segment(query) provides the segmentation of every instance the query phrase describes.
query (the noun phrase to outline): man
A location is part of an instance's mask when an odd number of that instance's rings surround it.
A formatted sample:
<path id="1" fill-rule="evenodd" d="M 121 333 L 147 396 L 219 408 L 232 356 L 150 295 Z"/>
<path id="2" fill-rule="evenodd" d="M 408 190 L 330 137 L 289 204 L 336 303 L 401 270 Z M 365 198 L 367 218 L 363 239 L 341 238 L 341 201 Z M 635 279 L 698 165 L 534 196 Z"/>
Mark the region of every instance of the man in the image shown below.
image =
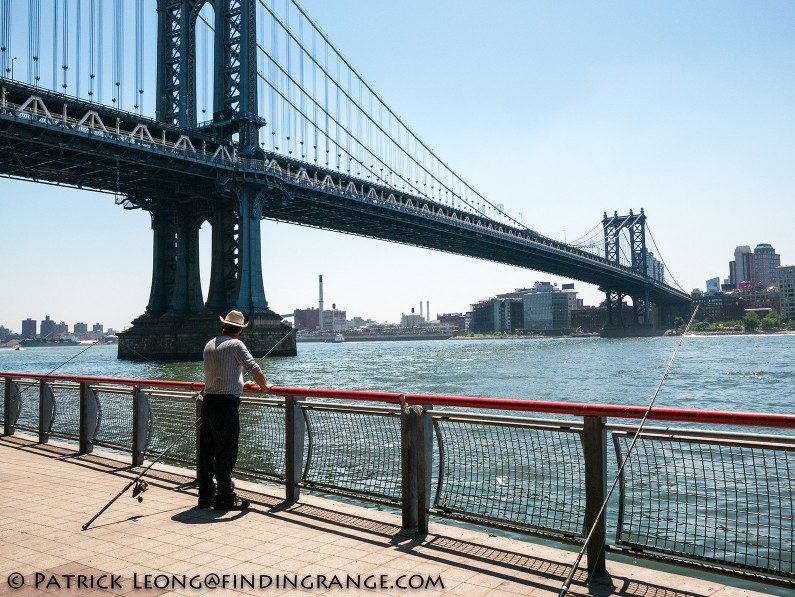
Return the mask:
<path id="1" fill-rule="evenodd" d="M 204 348 L 203 361 L 205 384 L 201 413 L 199 460 L 197 466 L 199 489 L 198 507 L 220 510 L 244 510 L 251 504 L 235 494 L 231 474 L 237 458 L 240 427 L 239 414 L 240 396 L 244 390 L 249 390 L 254 384 L 250 381 L 243 382 L 243 368 L 250 373 L 263 393 L 269 391 L 272 385 L 267 382 L 261 368 L 240 338 L 247 325 L 241 312 L 232 309 L 222 321 L 222 333 L 208 342 Z M 217 481 L 217 489 L 212 477 Z"/>

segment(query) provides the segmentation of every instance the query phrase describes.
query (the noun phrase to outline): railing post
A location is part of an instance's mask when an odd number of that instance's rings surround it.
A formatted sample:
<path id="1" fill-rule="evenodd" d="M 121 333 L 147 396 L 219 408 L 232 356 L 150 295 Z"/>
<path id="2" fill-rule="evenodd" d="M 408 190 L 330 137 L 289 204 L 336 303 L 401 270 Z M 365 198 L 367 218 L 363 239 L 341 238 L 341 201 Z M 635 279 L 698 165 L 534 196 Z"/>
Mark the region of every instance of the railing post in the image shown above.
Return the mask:
<path id="1" fill-rule="evenodd" d="M 88 382 L 80 382 L 80 412 L 79 449 L 79 453 L 86 454 L 93 452 L 93 443 L 96 435 L 98 424 L 98 401 L 95 393 Z"/>
<path id="2" fill-rule="evenodd" d="M 606 534 L 606 510 L 597 522 L 597 517 L 607 494 L 607 433 L 605 428 L 606 418 L 602 417 L 584 416 L 583 443 L 586 499 L 585 510 L 585 528 L 587 533 L 594 526 L 594 532 L 588 545 L 586 554 L 587 560 L 588 577 L 606 573 L 605 556 Z"/>
<path id="3" fill-rule="evenodd" d="M 195 432 L 195 451 L 196 473 L 196 478 L 198 481 L 198 475 L 200 458 L 201 444 L 201 438 L 202 424 L 200 423 L 196 425 Z M 200 419 L 202 415 L 203 399 L 203 394 L 195 401 L 195 414 L 196 420 Z"/>
<path id="4" fill-rule="evenodd" d="M 285 396 L 285 475 L 286 489 L 285 500 L 294 502 L 299 500 L 300 494 L 300 484 L 303 473 L 303 460 L 306 422 L 301 403 L 303 399 L 290 396 Z"/>
<path id="5" fill-rule="evenodd" d="M 429 522 L 428 512 L 431 502 L 432 469 L 433 459 L 433 422 L 428 410 L 432 409 L 432 405 L 425 407 L 416 406 L 416 427 L 417 431 L 416 442 L 417 456 L 416 460 L 417 498 L 417 533 L 427 535 Z"/>
<path id="6" fill-rule="evenodd" d="M 3 434 L 9 436 L 14 434 L 16 423 L 18 419 L 20 410 L 19 406 L 21 401 L 20 390 L 17 384 L 10 378 L 5 378 L 4 385 L 5 385 L 4 404 L 4 425 Z"/>
<path id="7" fill-rule="evenodd" d="M 39 443 L 47 443 L 54 419 L 54 397 L 51 389 L 47 384 L 46 379 L 41 379 L 39 389 Z"/>
<path id="8" fill-rule="evenodd" d="M 402 531 L 411 534 L 417 533 L 419 528 L 419 495 L 417 469 L 417 418 L 415 409 L 405 402 L 401 402 L 400 426 L 401 436 L 401 470 L 402 502 Z"/>
<path id="9" fill-rule="evenodd" d="M 148 401 L 142 388 L 138 386 L 133 386 L 133 424 L 132 447 L 132 462 L 133 466 L 139 466 L 143 464 L 144 460 L 144 454 L 147 446 L 149 429 L 150 411 Z"/>

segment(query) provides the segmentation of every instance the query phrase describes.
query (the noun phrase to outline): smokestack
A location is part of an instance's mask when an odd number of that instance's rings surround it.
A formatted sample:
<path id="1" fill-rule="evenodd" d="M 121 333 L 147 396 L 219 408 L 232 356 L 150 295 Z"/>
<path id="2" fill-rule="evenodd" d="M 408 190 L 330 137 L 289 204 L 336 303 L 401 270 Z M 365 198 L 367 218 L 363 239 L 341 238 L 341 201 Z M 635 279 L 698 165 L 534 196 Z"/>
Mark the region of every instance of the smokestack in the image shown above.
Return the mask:
<path id="1" fill-rule="evenodd" d="M 324 308 L 323 299 L 323 276 L 319 274 L 319 327 L 322 332 L 323 328 L 323 312 Z"/>
<path id="2" fill-rule="evenodd" d="M 420 306 L 420 317 L 424 316 L 423 315 L 423 307 L 422 302 L 421 300 L 419 304 Z"/>
<path id="3" fill-rule="evenodd" d="M 426 300 L 426 313 L 427 321 L 429 321 L 431 320 L 430 313 L 429 305 L 429 301 Z"/>

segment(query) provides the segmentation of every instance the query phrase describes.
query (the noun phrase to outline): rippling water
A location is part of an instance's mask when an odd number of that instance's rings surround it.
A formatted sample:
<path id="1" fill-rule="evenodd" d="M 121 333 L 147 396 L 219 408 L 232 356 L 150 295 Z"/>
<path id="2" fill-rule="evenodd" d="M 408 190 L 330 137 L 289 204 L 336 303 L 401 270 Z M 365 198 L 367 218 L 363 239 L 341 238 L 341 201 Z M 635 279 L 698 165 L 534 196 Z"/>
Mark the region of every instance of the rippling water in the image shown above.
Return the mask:
<path id="1" fill-rule="evenodd" d="M 676 337 L 628 339 L 542 339 L 458 340 L 415 342 L 301 343 L 298 357 L 269 358 L 264 364 L 268 378 L 277 385 L 429 393 L 614 404 L 648 405 L 678 341 Z M 687 336 L 656 402 L 656 406 L 794 413 L 795 388 L 795 335 Z M 202 380 L 201 362 L 166 364 L 117 360 L 115 346 L 32 348 L 25 350 L 0 350 L 0 371 L 48 373 L 57 368 L 59 374 L 182 380 Z"/>

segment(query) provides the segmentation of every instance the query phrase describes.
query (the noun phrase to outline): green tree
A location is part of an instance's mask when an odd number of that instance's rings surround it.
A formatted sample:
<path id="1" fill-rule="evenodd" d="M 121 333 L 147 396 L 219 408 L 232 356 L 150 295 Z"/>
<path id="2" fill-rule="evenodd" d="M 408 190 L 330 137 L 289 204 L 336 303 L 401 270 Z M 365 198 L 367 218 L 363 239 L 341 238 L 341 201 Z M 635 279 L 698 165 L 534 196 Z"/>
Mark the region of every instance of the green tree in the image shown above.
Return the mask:
<path id="1" fill-rule="evenodd" d="M 781 327 L 781 320 L 779 315 L 775 312 L 771 311 L 760 321 L 759 326 L 761 330 L 767 331 Z"/>
<path id="2" fill-rule="evenodd" d="M 674 321 L 674 323 L 676 331 L 678 331 L 680 327 L 684 326 L 684 321 L 683 317 L 679 316 L 677 316 Z"/>
<path id="3" fill-rule="evenodd" d="M 742 321 L 745 331 L 750 332 L 757 331 L 755 330 L 759 327 L 760 321 L 759 315 L 753 311 L 746 313 Z"/>

